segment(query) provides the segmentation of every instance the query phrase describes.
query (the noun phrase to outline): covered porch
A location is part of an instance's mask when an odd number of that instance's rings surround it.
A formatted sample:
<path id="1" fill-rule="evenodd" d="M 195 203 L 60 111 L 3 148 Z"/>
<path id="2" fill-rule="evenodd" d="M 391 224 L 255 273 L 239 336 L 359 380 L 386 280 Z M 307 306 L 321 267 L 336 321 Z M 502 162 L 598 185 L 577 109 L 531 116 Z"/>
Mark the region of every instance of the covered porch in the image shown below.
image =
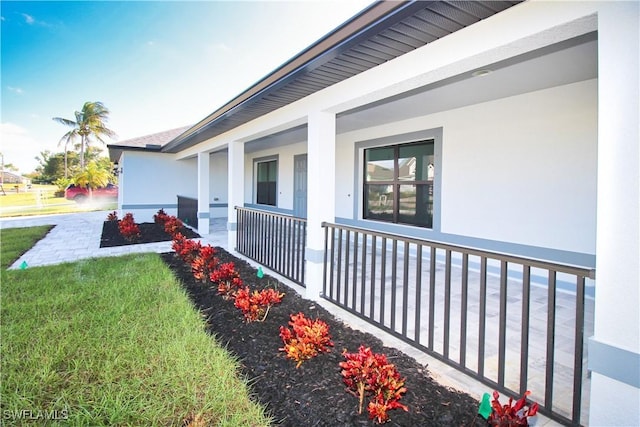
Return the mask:
<path id="1" fill-rule="evenodd" d="M 638 6 L 628 3 L 524 2 L 406 53 L 391 54 L 412 19 L 425 13 L 414 9 L 394 18 L 392 34 L 368 27 L 347 45 L 299 65 L 300 75 L 284 75 L 277 82 L 267 79 L 240 97 L 237 105 L 219 110 L 162 149 L 193 175 L 189 190 L 196 201 L 198 229 L 277 273 L 308 298 L 333 307 L 352 320 L 376 326 L 392 338 L 449 366 L 491 387 L 517 395 L 530 388 L 545 414 L 564 424 L 611 422 L 608 405 L 628 408 L 621 420 L 635 419 L 640 378 L 614 366 L 636 366 L 638 361 L 637 271 L 638 263 L 638 234 L 637 49 Z M 321 85 L 331 75 L 362 67 L 366 69 L 336 83 Z M 363 64 L 385 55 L 389 58 L 367 68 Z M 590 408 L 589 399 L 610 403 Z"/>
<path id="2" fill-rule="evenodd" d="M 373 93 L 353 91 L 343 98 L 333 91 L 330 103 L 322 103 L 320 94 L 304 98 L 298 108 L 286 107 L 270 114 L 272 124 L 256 132 L 239 130 L 206 150 L 207 142 L 192 149 L 198 165 L 198 228 L 209 229 L 216 220 L 208 216 L 213 183 L 209 180 L 211 156 L 227 156 L 227 245 L 302 287 L 305 297 L 330 303 L 493 388 L 515 395 L 531 389 L 544 414 L 567 425 L 588 423 L 590 387 L 587 368 L 587 338 L 593 334 L 596 254 L 596 190 L 598 186 L 598 24 L 586 17 L 581 22 L 562 22 L 563 34 L 549 44 L 550 31 L 539 37 L 515 38 L 507 55 L 485 48 L 475 57 L 455 60 L 443 45 L 410 53 L 384 65 L 385 79 L 406 72 L 410 63 L 443 58 L 442 67 L 389 83 Z M 351 87 L 378 87 L 383 79 L 365 74 L 356 76 Z M 400 172 L 406 158 L 418 165 Z"/>

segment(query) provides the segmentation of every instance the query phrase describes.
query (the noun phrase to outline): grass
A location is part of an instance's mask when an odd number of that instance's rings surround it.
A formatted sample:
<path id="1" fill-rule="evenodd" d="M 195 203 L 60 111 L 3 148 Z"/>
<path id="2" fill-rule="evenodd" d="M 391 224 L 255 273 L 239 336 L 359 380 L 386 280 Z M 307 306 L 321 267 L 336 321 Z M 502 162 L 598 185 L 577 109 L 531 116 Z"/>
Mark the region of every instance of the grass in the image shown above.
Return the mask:
<path id="1" fill-rule="evenodd" d="M 67 201 L 64 197 L 56 197 L 55 194 L 58 190 L 58 187 L 54 185 L 33 185 L 30 189 L 21 184 L 17 192 L 12 184 L 3 184 L 4 193 L 0 192 L 0 204 L 2 207 L 25 206 L 41 204 L 42 205 L 49 205 L 62 203 L 66 202 L 71 203 L 71 201 Z"/>
<path id="2" fill-rule="evenodd" d="M 13 209 L 4 209 L 0 210 L 0 218 L 13 217 L 53 214 L 59 214 L 83 212 L 102 210 L 117 210 L 117 203 L 113 203 L 97 205 L 86 204 L 78 205 L 74 202 L 64 204 L 38 207 L 34 206 L 28 207 L 21 207 Z"/>
<path id="3" fill-rule="evenodd" d="M 30 191 L 25 188 L 20 189 L 20 192 L 15 192 L 12 186 L 4 185 L 6 196 L 0 192 L 0 218 L 7 217 L 70 213 L 98 210 L 112 210 L 117 208 L 117 202 L 97 203 L 87 203 L 80 205 L 73 201 L 65 199 L 64 197 L 55 197 L 57 186 L 47 185 L 34 185 Z"/>
<path id="4" fill-rule="evenodd" d="M 0 267 L 3 271 L 7 268 L 25 252 L 34 245 L 37 241 L 41 239 L 51 230 L 52 226 L 46 225 L 42 226 L 24 228 L 6 229 L 0 229 Z"/>
<path id="5" fill-rule="evenodd" d="M 182 425 L 185 418 L 199 420 L 191 425 L 254 426 L 270 425 L 262 408 L 249 400 L 246 384 L 237 377 L 238 363 L 204 331 L 203 321 L 158 255 L 149 254 L 90 260 L 45 267 L 6 271 L 4 262 L 28 249 L 36 235 L 47 233 L 44 229 L 1 229 L 2 277 L 1 407 L 4 420 L 16 425 L 33 425 L 33 421 L 18 419 L 25 416 L 57 417 L 65 419 L 50 421 L 50 425 L 163 425 Z M 29 230 L 30 240 L 24 238 L 25 230 Z"/>

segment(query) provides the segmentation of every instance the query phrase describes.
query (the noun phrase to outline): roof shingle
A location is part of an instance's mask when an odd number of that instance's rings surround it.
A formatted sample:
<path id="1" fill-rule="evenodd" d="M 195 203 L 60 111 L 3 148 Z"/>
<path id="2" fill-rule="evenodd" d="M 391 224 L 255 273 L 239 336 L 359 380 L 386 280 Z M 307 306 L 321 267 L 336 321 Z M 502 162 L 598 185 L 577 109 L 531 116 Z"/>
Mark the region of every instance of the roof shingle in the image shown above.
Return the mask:
<path id="1" fill-rule="evenodd" d="M 148 145 L 161 147 L 165 145 L 170 141 L 191 127 L 192 126 L 186 126 L 148 135 L 138 137 L 130 139 L 113 144 L 109 144 L 109 147 L 132 148 L 146 148 Z"/>

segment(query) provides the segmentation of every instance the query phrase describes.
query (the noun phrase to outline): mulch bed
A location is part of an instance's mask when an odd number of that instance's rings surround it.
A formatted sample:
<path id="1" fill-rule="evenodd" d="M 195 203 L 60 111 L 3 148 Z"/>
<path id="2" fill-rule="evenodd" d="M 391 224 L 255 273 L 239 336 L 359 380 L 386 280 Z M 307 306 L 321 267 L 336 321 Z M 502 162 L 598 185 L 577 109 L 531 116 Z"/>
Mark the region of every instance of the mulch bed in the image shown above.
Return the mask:
<path id="1" fill-rule="evenodd" d="M 173 238 L 160 227 L 154 223 L 138 223 L 141 234 L 141 238 L 131 241 L 127 240 L 119 233 L 117 221 L 104 221 L 100 244 L 100 248 L 122 246 L 127 245 L 168 241 Z M 200 235 L 188 227 L 182 227 L 181 232 L 186 238 L 200 238 Z"/>
<path id="2" fill-rule="evenodd" d="M 402 377 L 406 377 L 407 392 L 399 402 L 409 406 L 409 411 L 393 410 L 389 412 L 391 419 L 385 426 L 461 426 L 486 425 L 483 419 L 475 419 L 479 403 L 469 395 L 452 390 L 437 383 L 430 377 L 425 366 L 396 349 L 387 347 L 373 335 L 353 329 L 336 319 L 322 307 L 301 297 L 294 291 L 268 275 L 258 279 L 256 269 L 246 262 L 235 257 L 221 248 L 215 248 L 221 263 L 233 261 L 244 283 L 253 290 L 274 287 L 286 294 L 281 303 L 272 307 L 265 322 L 245 323 L 241 311 L 233 306 L 233 302 L 225 300 L 210 286 L 195 281 L 189 267 L 172 252 L 160 255 L 183 286 L 195 306 L 202 313 L 208 331 L 240 361 L 242 375 L 249 380 L 253 397 L 266 407 L 278 426 L 304 427 L 309 426 L 373 426 L 366 413 L 366 399 L 363 414 L 357 414 L 358 399 L 345 391 L 338 363 L 344 360 L 341 351 L 357 352 L 360 345 L 370 347 L 374 352 L 386 354 L 389 362 L 395 364 Z M 328 324 L 334 346 L 331 351 L 305 362 L 296 370 L 295 362 L 287 359 L 279 349 L 283 344 L 279 336 L 279 326 L 288 326 L 289 316 L 300 312 L 309 318 L 320 318 Z"/>

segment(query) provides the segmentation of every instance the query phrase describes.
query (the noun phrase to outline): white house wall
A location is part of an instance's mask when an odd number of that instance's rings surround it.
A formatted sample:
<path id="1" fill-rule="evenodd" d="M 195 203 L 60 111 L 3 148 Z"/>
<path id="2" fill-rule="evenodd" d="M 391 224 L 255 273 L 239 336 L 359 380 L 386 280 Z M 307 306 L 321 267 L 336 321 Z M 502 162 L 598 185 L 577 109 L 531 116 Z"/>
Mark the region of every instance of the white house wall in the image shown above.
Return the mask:
<path id="1" fill-rule="evenodd" d="M 120 174 L 121 190 L 119 197 L 119 208 L 123 213 L 132 212 L 138 222 L 145 222 L 152 221 L 154 215 L 161 207 L 169 214 L 177 215 L 177 195 L 196 198 L 197 194 L 197 162 L 195 158 L 176 161 L 173 155 L 136 151 L 123 152 L 119 165 L 123 172 Z M 227 157 L 225 152 L 211 154 L 210 178 L 211 182 L 210 189 L 211 217 L 226 217 L 227 189 Z"/>
<path id="2" fill-rule="evenodd" d="M 597 80 L 591 80 L 466 107 L 409 120 L 339 135 L 337 144 L 336 217 L 357 220 L 362 218 L 362 174 L 354 171 L 355 142 L 442 127 L 441 191 L 440 210 L 441 221 L 439 231 L 443 234 L 472 237 L 595 255 L 597 132 Z M 425 231 L 422 236 L 442 239 L 442 235 L 433 235 Z M 362 171 L 361 159 L 357 164 L 357 171 Z M 352 186 L 343 184 L 357 180 Z"/>
<path id="3" fill-rule="evenodd" d="M 164 208 L 166 212 L 175 215 L 177 211 L 177 195 L 189 196 L 196 181 L 196 174 L 195 161 L 191 160 L 175 161 L 172 157 L 163 154 L 132 151 L 123 153 L 120 164 L 123 171 L 122 176 L 126 184 L 123 188 L 123 192 L 120 209 L 124 212 L 132 212 L 138 222 L 152 221 L 153 216 L 160 208 Z"/>

